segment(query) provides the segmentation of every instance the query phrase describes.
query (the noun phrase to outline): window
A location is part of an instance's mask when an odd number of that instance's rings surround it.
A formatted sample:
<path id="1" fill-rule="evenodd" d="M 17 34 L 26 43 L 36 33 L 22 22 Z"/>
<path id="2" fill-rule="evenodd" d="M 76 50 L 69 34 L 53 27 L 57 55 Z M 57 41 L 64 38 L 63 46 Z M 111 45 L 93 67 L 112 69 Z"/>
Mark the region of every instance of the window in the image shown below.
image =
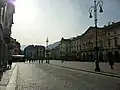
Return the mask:
<path id="1" fill-rule="evenodd" d="M 101 42 L 100 45 L 101 49 L 103 46 L 103 42 Z"/>
<path id="2" fill-rule="evenodd" d="M 76 41 L 76 44 L 78 44 L 78 41 Z"/>
<path id="3" fill-rule="evenodd" d="M 100 42 L 100 46 L 102 49 L 103 45 L 103 42 L 101 40 Z"/>
<path id="4" fill-rule="evenodd" d="M 108 36 L 110 36 L 110 32 L 109 31 Z"/>
<path id="5" fill-rule="evenodd" d="M 117 34 L 116 30 L 114 33 L 115 34 Z"/>
<path id="6" fill-rule="evenodd" d="M 108 47 L 112 46 L 111 45 L 111 42 L 109 38 L 108 40 Z"/>
<path id="7" fill-rule="evenodd" d="M 116 37 L 114 40 L 114 45 L 117 46 L 118 44 L 118 39 Z"/>
<path id="8" fill-rule="evenodd" d="M 85 48 L 85 43 L 84 45 L 84 50 Z"/>

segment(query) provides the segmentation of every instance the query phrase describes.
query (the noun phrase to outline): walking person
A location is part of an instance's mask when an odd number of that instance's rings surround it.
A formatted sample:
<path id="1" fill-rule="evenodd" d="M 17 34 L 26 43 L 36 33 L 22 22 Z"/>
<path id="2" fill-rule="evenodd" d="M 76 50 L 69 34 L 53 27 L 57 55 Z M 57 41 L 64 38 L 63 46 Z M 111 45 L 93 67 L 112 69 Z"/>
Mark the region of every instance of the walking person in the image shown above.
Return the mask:
<path id="1" fill-rule="evenodd" d="M 46 63 L 48 63 L 48 60 L 46 58 Z"/>
<path id="2" fill-rule="evenodd" d="M 40 59 L 38 60 L 39 62 L 40 64 Z"/>
<path id="3" fill-rule="evenodd" d="M 61 63 L 64 63 L 64 57 L 62 55 L 61 59 Z"/>
<path id="4" fill-rule="evenodd" d="M 43 65 L 43 58 L 41 61 Z"/>
<path id="5" fill-rule="evenodd" d="M 28 63 L 29 59 L 30 58 L 26 58 L 26 63 Z"/>
<path id="6" fill-rule="evenodd" d="M 64 60 L 62 58 L 61 63 L 64 63 Z"/>
<path id="7" fill-rule="evenodd" d="M 50 59 L 48 59 L 48 65 L 50 63 Z"/>
<path id="8" fill-rule="evenodd" d="M 109 62 L 109 66 L 110 64 L 111 69 L 114 69 L 113 65 L 114 67 L 114 59 L 110 59 Z"/>
<path id="9" fill-rule="evenodd" d="M 11 69 L 12 63 L 12 59 L 9 59 L 8 62 L 10 70 Z"/>

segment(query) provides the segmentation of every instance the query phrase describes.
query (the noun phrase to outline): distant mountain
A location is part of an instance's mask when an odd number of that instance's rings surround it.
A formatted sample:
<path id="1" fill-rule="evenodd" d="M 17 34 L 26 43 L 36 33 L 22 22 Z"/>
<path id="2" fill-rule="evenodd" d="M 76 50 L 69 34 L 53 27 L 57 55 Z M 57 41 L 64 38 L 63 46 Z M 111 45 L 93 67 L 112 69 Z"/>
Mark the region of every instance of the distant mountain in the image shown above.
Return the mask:
<path id="1" fill-rule="evenodd" d="M 49 47 L 47 48 L 52 49 L 56 47 L 60 44 L 60 41 L 56 42 L 47 46 Z"/>
<path id="2" fill-rule="evenodd" d="M 25 48 L 26 47 L 29 45 L 21 45 L 21 50 L 23 51 Z"/>
<path id="3" fill-rule="evenodd" d="M 48 47 L 49 49 L 53 49 L 54 48 L 60 44 L 60 41 L 56 42 L 52 44 L 48 45 Z M 29 45 L 21 45 L 21 49 L 22 51 Z"/>

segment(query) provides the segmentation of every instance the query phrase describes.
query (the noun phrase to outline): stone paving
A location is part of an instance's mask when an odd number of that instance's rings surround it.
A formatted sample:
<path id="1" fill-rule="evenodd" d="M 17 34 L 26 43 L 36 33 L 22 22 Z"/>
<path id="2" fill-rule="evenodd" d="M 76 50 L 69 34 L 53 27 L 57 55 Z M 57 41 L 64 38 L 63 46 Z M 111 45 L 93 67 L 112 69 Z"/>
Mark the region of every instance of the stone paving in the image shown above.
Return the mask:
<path id="1" fill-rule="evenodd" d="M 61 60 L 51 60 L 50 63 L 51 64 L 62 66 L 73 68 L 77 69 L 90 71 L 94 71 L 95 65 L 95 63 L 91 62 L 80 62 L 68 61 L 64 61 L 64 63 L 61 63 Z M 115 63 L 114 65 L 114 69 L 112 70 L 109 65 L 108 63 L 104 63 L 100 62 L 100 65 L 99 63 L 101 70 L 101 72 L 106 73 L 112 74 L 115 75 L 120 76 L 120 63 Z"/>
<path id="2" fill-rule="evenodd" d="M 120 90 L 120 78 L 110 77 L 97 74 L 91 73 L 80 71 L 79 72 L 71 69 L 68 69 L 56 66 L 49 64 L 43 63 L 45 64 L 35 63 L 19 63 L 18 65 L 17 63 L 18 69 L 18 74 L 17 81 L 16 90 Z"/>
<path id="3" fill-rule="evenodd" d="M 0 82 L 0 90 L 5 90 L 7 85 L 9 81 L 13 71 L 16 65 L 16 63 L 13 63 L 12 66 L 13 67 L 9 70 L 5 70 L 7 71 L 3 72 L 3 75 Z"/>

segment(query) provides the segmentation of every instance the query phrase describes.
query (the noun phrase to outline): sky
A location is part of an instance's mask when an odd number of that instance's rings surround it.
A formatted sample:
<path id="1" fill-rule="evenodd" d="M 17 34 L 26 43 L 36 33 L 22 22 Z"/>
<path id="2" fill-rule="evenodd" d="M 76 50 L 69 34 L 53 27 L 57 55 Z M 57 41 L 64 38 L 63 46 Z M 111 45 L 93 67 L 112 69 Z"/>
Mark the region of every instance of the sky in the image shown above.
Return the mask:
<path id="1" fill-rule="evenodd" d="M 16 0 L 15 4 L 16 8 L 16 11 L 14 15 L 14 24 L 12 27 L 12 37 L 17 39 L 21 44 L 22 45 L 36 44 L 45 45 L 46 43 L 46 39 L 48 36 L 49 42 L 49 44 L 53 43 L 57 41 L 60 41 L 61 37 L 68 38 L 69 38 L 80 35 L 86 31 L 90 26 L 94 26 L 94 18 L 90 19 L 89 16 L 89 11 L 88 13 L 89 8 L 93 5 L 94 0 Z M 103 26 L 107 24 L 111 21 L 112 22 L 116 22 L 120 21 L 120 0 L 103 0 L 103 13 L 99 13 L 98 11 L 98 26 Z M 99 11 L 99 6 L 98 9 Z"/>

